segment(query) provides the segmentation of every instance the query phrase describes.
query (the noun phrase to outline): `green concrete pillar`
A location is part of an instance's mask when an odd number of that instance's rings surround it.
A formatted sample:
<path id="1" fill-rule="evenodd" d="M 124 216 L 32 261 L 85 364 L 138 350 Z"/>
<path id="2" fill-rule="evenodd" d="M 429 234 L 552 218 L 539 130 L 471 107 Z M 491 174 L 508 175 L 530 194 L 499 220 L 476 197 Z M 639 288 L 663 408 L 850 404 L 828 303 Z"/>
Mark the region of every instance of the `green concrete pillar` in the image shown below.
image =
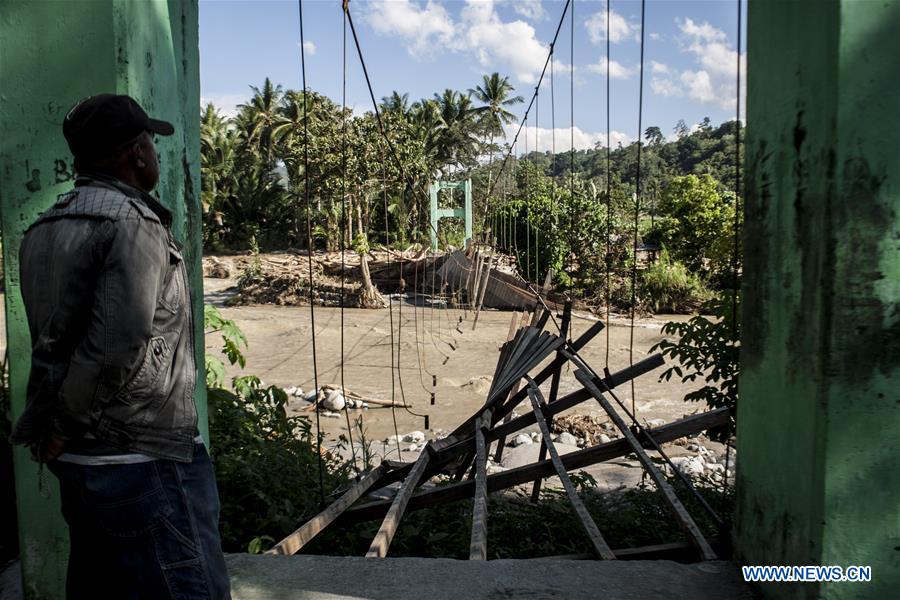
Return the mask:
<path id="1" fill-rule="evenodd" d="M 199 197 L 199 73 L 197 0 L 127 0 L 55 1 L 3 0 L 0 4 L 0 203 L 6 291 L 5 302 L 13 420 L 22 412 L 28 372 L 30 340 L 19 290 L 17 251 L 24 229 L 63 192 L 71 188 L 73 176 L 72 161 L 60 128 L 67 109 L 82 97 L 101 92 L 126 93 L 136 98 L 151 114 L 174 123 L 177 135 L 159 140 L 162 172 L 158 193 L 162 202 L 174 211 L 174 235 L 185 244 L 185 256 L 192 280 L 198 372 L 197 398 L 202 433 L 207 436 L 203 351 L 201 247 L 201 213 Z M 58 495 L 53 476 L 45 471 L 42 493 L 39 489 L 37 465 L 20 449 L 15 453 L 16 483 L 22 562 L 26 594 L 30 598 L 62 598 L 67 540 L 58 508 Z"/>
<path id="2" fill-rule="evenodd" d="M 467 249 L 472 238 L 473 217 L 472 206 L 472 185 L 471 178 L 461 182 L 435 181 L 429 187 L 430 200 L 431 238 L 431 251 L 438 251 L 438 239 L 437 235 L 440 219 L 447 217 L 455 217 L 464 219 L 465 235 L 463 247 Z M 462 190 L 464 195 L 464 202 L 463 207 L 438 208 L 438 195 L 441 190 Z"/>
<path id="3" fill-rule="evenodd" d="M 748 4 L 748 116 L 742 364 L 738 417 L 737 550 L 742 564 L 872 566 L 872 583 L 771 583 L 758 586 L 767 598 L 895 598 L 900 586 L 900 125 L 900 83 L 895 68 L 900 52 L 900 3 L 845 0 L 780 2 L 757 0 Z"/>

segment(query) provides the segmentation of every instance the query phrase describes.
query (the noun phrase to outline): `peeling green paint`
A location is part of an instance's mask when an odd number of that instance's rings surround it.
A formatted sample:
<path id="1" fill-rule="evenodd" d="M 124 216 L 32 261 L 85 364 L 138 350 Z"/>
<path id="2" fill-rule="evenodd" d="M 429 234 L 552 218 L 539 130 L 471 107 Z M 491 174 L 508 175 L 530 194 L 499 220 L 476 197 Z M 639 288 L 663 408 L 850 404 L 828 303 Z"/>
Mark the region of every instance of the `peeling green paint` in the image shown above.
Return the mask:
<path id="1" fill-rule="evenodd" d="M 21 413 L 27 379 L 30 342 L 19 290 L 17 249 L 25 228 L 63 192 L 71 187 L 73 176 L 72 160 L 61 132 L 62 119 L 70 106 L 83 97 L 102 91 L 132 94 L 151 114 L 174 122 L 177 135 L 159 140 L 162 171 L 158 190 L 161 201 L 174 211 L 173 234 L 184 243 L 186 263 L 189 267 L 195 314 L 202 315 L 202 291 L 199 180 L 199 79 L 198 8 L 196 0 L 72 0 L 65 2 L 35 2 L 27 0 L 3 0 L 0 8 L 0 196 L 6 290 L 7 345 L 10 350 L 10 379 L 13 419 Z M 15 454 L 16 482 L 25 589 L 28 598 L 62 598 L 68 538 L 58 510 L 58 493 L 53 476 L 44 472 L 43 492 L 39 491 L 37 467 L 20 448 Z M 204 346 L 202 317 L 194 322 L 198 371 L 197 398 L 202 433 L 207 437 L 205 390 L 202 374 Z"/>
<path id="2" fill-rule="evenodd" d="M 900 55 L 900 3 L 844 0 L 784 2 L 758 0 L 748 5 L 748 113 L 745 269 L 742 331 L 754 337 L 742 340 L 738 446 L 737 552 L 743 564 L 830 565 L 872 565 L 872 583 L 760 584 L 762 595 L 773 598 L 894 598 L 900 586 L 900 246 L 900 127 L 896 127 L 900 93 L 893 57 Z"/>

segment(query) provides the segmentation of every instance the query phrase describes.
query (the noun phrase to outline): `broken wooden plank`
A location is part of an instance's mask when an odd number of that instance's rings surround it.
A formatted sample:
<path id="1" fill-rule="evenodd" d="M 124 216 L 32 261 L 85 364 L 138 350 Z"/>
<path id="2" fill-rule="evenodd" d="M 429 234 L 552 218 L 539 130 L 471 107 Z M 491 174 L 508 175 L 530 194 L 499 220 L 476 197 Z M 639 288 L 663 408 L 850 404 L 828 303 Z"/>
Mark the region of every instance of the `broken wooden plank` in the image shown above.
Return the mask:
<path id="1" fill-rule="evenodd" d="M 432 451 L 429 443 L 419 456 L 410 473 L 406 478 L 394 499 L 366 555 L 367 558 L 382 558 L 386 556 L 390 545 L 405 511 L 408 503 L 414 492 L 430 459 Z"/>
<path id="2" fill-rule="evenodd" d="M 599 557 L 608 560 L 614 560 L 615 557 L 580 498 L 563 464 L 552 440 L 550 431 L 542 412 L 544 401 L 539 389 L 532 380 L 527 388 L 535 417 L 543 437 L 543 445 L 550 455 L 551 461 L 566 492 L 569 500 Z"/>
<path id="3" fill-rule="evenodd" d="M 732 413 L 731 408 L 723 407 L 718 409 L 697 414 L 660 427 L 649 432 L 657 443 L 663 444 L 688 435 L 694 435 L 727 423 Z M 623 438 L 560 456 L 565 469 L 571 470 L 588 466 L 627 455 L 632 452 L 630 445 Z M 487 476 L 487 492 L 491 493 L 534 480 L 535 478 L 552 476 L 555 470 L 550 460 L 546 460 Z M 414 495 L 409 501 L 407 510 L 411 511 L 473 497 L 475 481 L 463 481 L 458 483 L 433 488 Z M 344 524 L 373 520 L 384 516 L 391 505 L 391 501 L 375 501 L 348 509 L 340 518 L 339 523 Z"/>
<path id="4" fill-rule="evenodd" d="M 434 473 L 452 463 L 462 454 L 474 452 L 474 439 L 470 430 L 466 433 L 461 426 L 445 438 L 434 442 L 434 447 L 440 458 L 433 461 L 428 472 Z M 486 442 L 489 443 L 509 436 L 513 433 L 535 423 L 533 414 L 529 412 L 494 427 L 486 435 Z M 582 388 L 567 395 L 548 405 L 548 414 L 555 415 L 570 409 L 592 398 L 591 394 Z M 662 360 L 661 355 L 655 355 L 634 364 L 634 366 L 613 374 L 612 377 L 619 377 L 626 371 L 635 377 L 658 367 Z M 383 486 L 401 480 L 408 474 L 414 463 L 403 463 L 401 466 L 389 472 L 385 477 Z M 465 462 L 467 467 L 471 462 L 471 458 L 459 463 Z M 495 412 L 507 406 L 495 408 Z M 534 377 L 535 382 L 539 383 L 538 377 Z M 539 373 L 544 375 L 544 369 Z"/>
<path id="5" fill-rule="evenodd" d="M 558 364 L 558 367 L 552 376 L 549 397 L 549 403 L 557 402 L 559 386 L 562 372 L 563 361 L 555 360 L 553 364 Z M 566 341 L 571 319 L 571 313 L 572 305 L 571 300 L 567 300 L 564 307 L 563 315 L 560 327 L 560 338 Z M 539 499 L 542 479 L 539 478 L 534 481 L 532 488 L 531 503 L 537 503 Z M 542 445 L 539 452 L 538 462 L 546 459 L 547 447 Z M 557 359 L 563 358 L 560 352 L 557 350 Z M 549 418 L 551 419 L 549 425 L 552 425 L 552 414 Z"/>
<path id="6" fill-rule="evenodd" d="M 519 315 L 518 311 L 515 311 L 512 317 L 507 337 L 507 341 L 510 341 L 514 337 L 518 324 Z M 501 459 L 505 442 L 505 438 L 499 438 L 496 453 L 494 459 L 495 462 L 499 462 Z M 517 392 L 518 385 L 517 383 L 513 389 Z M 515 393 L 512 390 L 510 394 Z"/>
<path id="7" fill-rule="evenodd" d="M 340 498 L 281 541 L 266 553 L 272 555 L 292 555 L 296 553 L 337 518 L 372 487 L 388 470 L 387 463 L 381 463 L 348 489 Z"/>
<path id="8" fill-rule="evenodd" d="M 512 395 L 510 399 L 497 409 L 494 414 L 495 423 L 507 415 L 511 413 L 514 408 L 526 398 L 526 392 L 520 389 L 516 394 Z M 576 352 L 586 346 L 604 327 L 603 322 L 597 322 L 576 340 L 567 346 L 576 351 Z M 558 356 L 555 360 L 540 371 L 540 372 L 532 378 L 540 385 L 547 379 L 568 359 Z"/>
<path id="9" fill-rule="evenodd" d="M 699 551 L 703 560 L 716 560 L 716 555 L 694 521 L 676 495 L 672 488 L 638 441 L 625 422 L 608 401 L 594 383 L 592 375 L 584 369 L 585 365 L 579 361 L 582 365 L 575 373 L 576 377 L 600 404 L 609 417 L 620 431 L 644 468 L 651 477 L 661 492 L 665 501 L 676 520 Z"/>
<path id="10" fill-rule="evenodd" d="M 487 556 L 486 546 L 487 542 L 487 497 L 486 468 L 487 456 L 484 432 L 483 428 L 486 423 L 490 423 L 490 411 L 486 410 L 476 421 L 475 433 L 476 447 L 475 470 L 475 492 L 473 504 L 473 514 L 469 560 L 486 560 Z"/>
<path id="11" fill-rule="evenodd" d="M 476 300 L 475 315 L 473 322 L 473 331 L 475 330 L 483 303 L 486 290 L 490 281 L 494 255 L 493 251 L 489 256 L 485 271 L 485 275 L 479 287 L 479 292 Z"/>
<path id="12" fill-rule="evenodd" d="M 632 367 L 627 368 L 612 375 L 612 377 L 627 381 L 626 377 L 634 378 L 645 373 L 653 370 L 664 363 L 661 355 L 654 355 L 637 363 Z M 530 413 L 526 413 L 506 423 L 496 426 L 488 435 L 489 442 L 495 438 L 503 437 L 530 425 L 534 424 L 534 416 Z M 593 397 L 586 391 L 581 389 L 560 398 L 548 405 L 552 415 L 559 414 Z M 601 386 L 605 386 L 605 379 L 600 381 Z M 515 395 L 520 396 L 524 391 L 524 389 Z M 539 380 L 535 376 L 534 380 L 539 384 Z"/>

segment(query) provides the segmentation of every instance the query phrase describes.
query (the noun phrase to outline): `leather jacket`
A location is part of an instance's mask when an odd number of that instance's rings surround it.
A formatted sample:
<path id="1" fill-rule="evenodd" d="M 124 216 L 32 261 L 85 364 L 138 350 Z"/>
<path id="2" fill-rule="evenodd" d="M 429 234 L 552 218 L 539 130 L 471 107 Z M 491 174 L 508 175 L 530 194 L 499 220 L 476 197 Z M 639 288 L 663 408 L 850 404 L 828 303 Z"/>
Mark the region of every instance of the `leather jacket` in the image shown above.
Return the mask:
<path id="1" fill-rule="evenodd" d="M 65 441 L 68 452 L 78 452 L 78 448 L 90 444 L 186 462 L 191 460 L 198 418 L 193 396 L 196 376 L 190 287 L 180 247 L 170 233 L 171 213 L 154 198 L 111 177 L 93 176 L 77 179 L 73 190 L 59 196 L 58 201 L 27 229 L 20 247 L 21 288 L 32 341 L 32 359 L 25 407 L 10 440 L 35 447 L 53 435 Z"/>

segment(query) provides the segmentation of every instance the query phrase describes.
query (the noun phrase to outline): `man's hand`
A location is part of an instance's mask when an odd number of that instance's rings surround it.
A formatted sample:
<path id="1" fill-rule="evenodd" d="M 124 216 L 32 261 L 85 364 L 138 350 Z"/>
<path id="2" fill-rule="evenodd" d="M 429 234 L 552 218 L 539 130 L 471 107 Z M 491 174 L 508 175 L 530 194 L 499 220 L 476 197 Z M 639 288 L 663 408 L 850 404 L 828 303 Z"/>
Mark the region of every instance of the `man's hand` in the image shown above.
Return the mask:
<path id="1" fill-rule="evenodd" d="M 35 447 L 32 448 L 32 454 L 34 459 L 39 462 L 44 463 L 49 462 L 55 459 L 64 452 L 65 446 L 65 441 L 53 434 L 52 434 Z"/>

